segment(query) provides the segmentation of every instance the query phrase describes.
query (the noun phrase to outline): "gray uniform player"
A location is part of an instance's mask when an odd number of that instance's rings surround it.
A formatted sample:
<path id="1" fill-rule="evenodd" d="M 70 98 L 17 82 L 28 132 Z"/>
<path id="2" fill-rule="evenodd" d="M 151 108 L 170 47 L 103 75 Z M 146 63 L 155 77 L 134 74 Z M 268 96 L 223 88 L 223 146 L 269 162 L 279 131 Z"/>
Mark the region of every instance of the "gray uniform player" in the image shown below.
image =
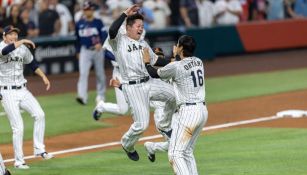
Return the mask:
<path id="1" fill-rule="evenodd" d="M 24 64 L 29 64 L 32 70 L 41 77 L 48 91 L 50 87 L 50 83 L 48 79 L 38 66 L 29 49 L 23 44 L 30 44 L 34 48 L 35 46 L 33 42 L 29 40 L 18 40 L 18 35 L 19 29 L 15 28 L 12 26 L 8 26 L 4 28 L 3 36 L 3 40 L 0 44 L 0 88 L 2 96 L 1 102 L 9 120 L 13 133 L 13 142 L 15 157 L 15 167 L 21 169 L 27 169 L 30 167 L 25 164 L 23 150 L 22 151 L 23 139 L 23 131 L 24 129 L 22 117 L 20 111 L 21 108 L 29 112 L 34 119 L 33 143 L 35 155 L 40 156 L 45 159 L 51 159 L 53 156 L 45 151 L 44 139 L 45 125 L 45 115 L 40 105 L 30 91 L 26 87 L 27 80 L 23 77 Z"/>
<path id="2" fill-rule="evenodd" d="M 132 111 L 134 121 L 130 128 L 123 136 L 121 140 L 122 146 L 130 159 L 135 161 L 139 160 L 139 156 L 134 147 L 136 143 L 149 124 L 149 100 L 158 101 L 165 101 L 164 116 L 169 119 L 172 115 L 174 110 L 175 100 L 172 86 L 162 81 L 157 81 L 153 79 L 150 79 L 148 73 L 142 60 L 142 49 L 149 46 L 145 41 L 140 39 L 143 31 L 143 16 L 136 14 L 139 8 L 136 4 L 126 10 L 118 19 L 114 21 L 109 30 L 110 40 L 110 44 L 114 52 L 116 60 L 119 65 L 119 70 L 122 77 L 122 90 Z M 119 28 L 128 15 L 126 27 L 127 34 L 118 33 Z M 160 125 L 159 129 L 164 131 L 165 133 L 169 133 L 170 129 L 170 124 Z M 157 56 L 150 50 L 152 64 L 156 63 Z"/>
<path id="3" fill-rule="evenodd" d="M 163 79 L 172 79 L 174 86 L 178 111 L 173 117 L 173 124 L 172 126 L 173 130 L 168 153 L 171 166 L 172 165 L 173 169 L 177 175 L 198 175 L 195 159 L 193 153 L 194 146 L 197 139 L 208 118 L 208 112 L 204 103 L 205 99 L 204 86 L 205 86 L 204 77 L 204 70 L 202 61 L 198 58 L 193 56 L 196 44 L 193 38 L 185 35 L 179 38 L 177 46 L 174 46 L 174 52 L 180 56 L 181 61 L 172 62 L 162 68 L 156 69 L 149 64 L 149 54 L 147 49 L 144 49 L 144 62 L 146 63 L 146 67 L 149 73 L 153 77 L 159 77 Z"/>

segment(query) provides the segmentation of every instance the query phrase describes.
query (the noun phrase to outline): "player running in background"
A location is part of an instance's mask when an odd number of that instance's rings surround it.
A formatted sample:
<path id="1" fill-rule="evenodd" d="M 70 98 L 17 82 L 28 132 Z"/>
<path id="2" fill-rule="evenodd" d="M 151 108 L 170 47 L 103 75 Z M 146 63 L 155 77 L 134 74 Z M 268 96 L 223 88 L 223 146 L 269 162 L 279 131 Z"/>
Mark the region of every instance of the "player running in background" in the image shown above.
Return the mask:
<path id="1" fill-rule="evenodd" d="M 75 31 L 76 31 L 77 42 L 76 46 L 77 52 L 77 57 L 79 60 L 79 79 L 77 87 L 78 95 L 76 99 L 78 103 L 83 105 L 87 104 L 88 96 L 88 79 L 91 66 L 94 64 L 96 75 L 96 90 L 97 88 L 96 104 L 100 101 L 105 99 L 106 83 L 105 77 L 103 52 L 102 45 L 107 37 L 107 33 L 101 20 L 94 17 L 94 13 L 95 5 L 90 1 L 85 1 L 83 5 L 84 16 L 81 20 L 77 22 Z"/>
<path id="2" fill-rule="evenodd" d="M 24 39 L 18 41 L 18 37 L 19 29 L 15 28 L 12 26 L 8 26 L 4 28 L 3 36 L 3 40 L 0 44 L 0 88 L 2 97 L 1 102 L 9 120 L 13 133 L 13 142 L 15 157 L 15 167 L 19 169 L 27 169 L 30 167 L 25 164 L 24 156 L 22 148 L 23 142 L 23 135 L 24 127 L 20 109 L 21 108 L 30 113 L 30 114 L 34 119 L 33 143 L 34 149 L 34 155 L 40 156 L 44 159 L 49 159 L 54 157 L 46 152 L 44 143 L 45 121 L 45 115 L 40 105 L 31 92 L 27 89 L 26 85 L 27 81 L 24 77 L 23 73 L 24 69 L 24 64 L 28 64 L 35 73 L 42 78 L 43 81 L 46 86 L 46 90 L 50 90 L 50 82 L 46 76 L 38 66 L 38 65 L 30 51 L 25 45 L 26 44 L 33 48 L 36 48 L 32 41 Z"/>
<path id="3" fill-rule="evenodd" d="M 196 163 L 193 152 L 196 141 L 206 122 L 208 117 L 208 112 L 205 103 L 205 92 L 204 69 L 202 61 L 193 55 L 196 46 L 196 42 L 192 37 L 184 35 L 179 38 L 177 45 L 173 47 L 173 52 L 180 56 L 181 60 L 174 62 L 168 64 L 164 67 L 156 69 L 150 65 L 150 54 L 147 47 L 146 49 L 145 47 L 143 56 L 146 67 L 151 77 L 155 78 L 172 79 L 174 86 L 176 96 L 176 100 L 178 108 L 178 112 L 174 114 L 172 128 L 173 130 L 168 153 L 170 164 L 172 165 L 173 169 L 177 175 L 198 175 Z"/>

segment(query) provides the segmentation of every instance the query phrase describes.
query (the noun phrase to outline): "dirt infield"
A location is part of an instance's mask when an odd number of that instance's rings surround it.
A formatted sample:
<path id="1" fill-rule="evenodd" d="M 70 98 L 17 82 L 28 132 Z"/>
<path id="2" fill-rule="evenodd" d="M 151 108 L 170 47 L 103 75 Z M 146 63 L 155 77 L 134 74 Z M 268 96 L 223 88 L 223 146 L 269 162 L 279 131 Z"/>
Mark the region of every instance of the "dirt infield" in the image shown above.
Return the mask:
<path id="1" fill-rule="evenodd" d="M 302 109 L 307 110 L 306 102 L 307 96 L 307 90 L 277 94 L 276 95 L 257 97 L 214 104 L 208 104 L 209 115 L 208 126 L 244 120 L 270 116 L 274 115 L 278 112 L 287 109 Z M 307 54 L 307 49 L 301 50 L 249 55 L 245 56 L 235 56 L 231 58 L 219 58 L 212 62 L 206 63 L 207 77 L 230 75 L 246 73 L 269 71 L 307 67 L 307 59 L 305 58 Z M 112 127 L 79 133 L 63 135 L 50 138 L 46 138 L 47 149 L 51 152 L 78 147 L 117 141 L 119 141 L 124 132 L 128 129 L 132 120 L 129 116 L 111 118 L 100 121 L 110 123 L 114 126 Z M 74 92 L 75 88 L 72 84 L 76 85 L 77 79 L 77 74 L 51 76 L 50 78 L 53 83 L 53 89 L 50 93 Z M 239 126 L 240 127 L 300 127 L 304 128 L 307 127 L 307 118 L 293 119 L 286 118 L 268 122 L 262 122 L 255 124 Z M 11 143 L 6 145 L 1 145 L 2 154 L 5 159 L 14 157 Z M 44 89 L 42 82 L 37 81 L 38 77 L 29 77 L 29 89 Z M 24 143 L 25 155 L 32 155 L 32 141 L 28 141 Z M 158 134 L 155 130 L 152 120 L 150 126 L 143 136 Z M 95 84 L 94 79 L 91 75 L 89 88 L 94 90 Z M 47 93 L 40 90 L 36 91 L 32 90 L 35 95 L 44 95 Z M 111 70 L 107 70 L 108 77 L 110 77 Z M 72 153 L 76 155 L 81 153 Z M 72 154 L 62 155 L 67 156 Z"/>

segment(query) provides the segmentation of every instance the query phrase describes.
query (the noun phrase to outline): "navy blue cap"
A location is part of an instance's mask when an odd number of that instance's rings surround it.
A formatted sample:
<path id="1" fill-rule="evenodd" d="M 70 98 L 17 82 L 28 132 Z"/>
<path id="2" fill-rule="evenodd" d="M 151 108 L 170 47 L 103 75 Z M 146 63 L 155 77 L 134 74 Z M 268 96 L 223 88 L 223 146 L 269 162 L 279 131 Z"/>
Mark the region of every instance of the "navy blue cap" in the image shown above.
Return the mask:
<path id="1" fill-rule="evenodd" d="M 9 34 L 10 33 L 14 31 L 17 33 L 18 33 L 21 31 L 17 28 L 15 28 L 11 25 L 4 27 L 3 31 L 3 35 Z"/>
<path id="2" fill-rule="evenodd" d="M 83 10 L 93 10 L 97 7 L 96 6 L 93 2 L 89 1 L 85 1 L 83 4 Z"/>

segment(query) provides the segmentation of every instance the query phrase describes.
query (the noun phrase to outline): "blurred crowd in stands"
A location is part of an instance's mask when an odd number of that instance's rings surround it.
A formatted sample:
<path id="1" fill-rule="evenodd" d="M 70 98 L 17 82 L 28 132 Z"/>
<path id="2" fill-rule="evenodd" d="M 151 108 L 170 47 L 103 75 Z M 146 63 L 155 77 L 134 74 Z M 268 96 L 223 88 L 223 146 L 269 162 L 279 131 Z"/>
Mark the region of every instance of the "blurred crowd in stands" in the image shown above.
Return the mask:
<path id="1" fill-rule="evenodd" d="M 137 3 L 142 7 L 140 11 L 145 17 L 145 29 L 162 29 L 172 26 L 199 27 L 209 27 L 215 25 L 222 25 L 235 24 L 239 22 L 266 20 L 277 20 L 289 18 L 302 18 L 307 17 L 307 0 L 92 0 L 97 6 L 95 13 L 95 17 L 100 18 L 107 27 L 111 24 L 113 20 L 132 4 Z M 21 29 L 20 36 L 29 38 L 40 36 L 65 36 L 74 34 L 74 25 L 82 16 L 82 5 L 85 0 L 0 0 L 1 5 L 0 12 L 0 33 L 5 25 L 12 25 Z"/>

